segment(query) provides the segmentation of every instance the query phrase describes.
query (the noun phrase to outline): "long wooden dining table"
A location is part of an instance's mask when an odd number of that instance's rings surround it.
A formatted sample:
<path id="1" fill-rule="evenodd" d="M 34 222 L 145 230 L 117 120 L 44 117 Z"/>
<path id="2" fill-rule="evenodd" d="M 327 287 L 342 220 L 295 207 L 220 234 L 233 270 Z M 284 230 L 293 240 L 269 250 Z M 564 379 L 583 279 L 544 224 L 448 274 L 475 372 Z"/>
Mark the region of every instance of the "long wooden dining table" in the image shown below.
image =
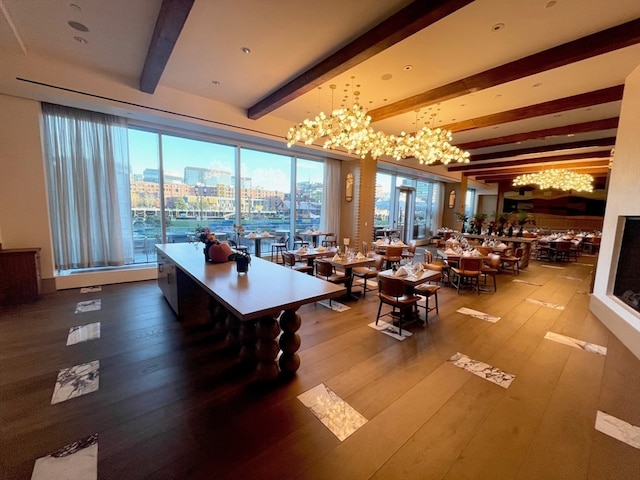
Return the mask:
<path id="1" fill-rule="evenodd" d="M 299 368 L 300 359 L 297 353 L 302 339 L 296 332 L 300 327 L 302 319 L 297 311 L 302 305 L 345 294 L 345 288 L 256 257 L 252 258 L 247 274 L 237 274 L 235 261 L 213 264 L 206 262 L 201 248 L 194 249 L 193 244 L 156 244 L 158 263 L 158 285 L 179 319 L 199 323 L 213 323 L 214 330 L 227 331 L 227 344 L 241 346 L 240 359 L 244 362 L 255 362 L 257 378 L 261 380 L 275 380 L 281 372 L 292 375 Z"/>

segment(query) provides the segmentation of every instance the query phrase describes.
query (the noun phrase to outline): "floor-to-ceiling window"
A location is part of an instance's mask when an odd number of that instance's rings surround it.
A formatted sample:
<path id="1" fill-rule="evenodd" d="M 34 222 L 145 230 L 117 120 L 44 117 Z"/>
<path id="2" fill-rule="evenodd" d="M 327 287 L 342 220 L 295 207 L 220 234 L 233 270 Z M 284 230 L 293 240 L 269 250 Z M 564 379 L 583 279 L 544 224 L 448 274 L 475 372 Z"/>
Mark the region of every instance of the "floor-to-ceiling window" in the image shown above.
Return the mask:
<path id="1" fill-rule="evenodd" d="M 424 179 L 408 173 L 401 175 L 378 170 L 376 177 L 374 223 L 375 230 L 379 232 L 383 229 L 387 229 L 398 235 L 402 240 L 407 241 L 427 239 L 436 228 L 436 220 L 434 216 L 440 210 L 436 204 L 438 197 L 438 182 Z"/>

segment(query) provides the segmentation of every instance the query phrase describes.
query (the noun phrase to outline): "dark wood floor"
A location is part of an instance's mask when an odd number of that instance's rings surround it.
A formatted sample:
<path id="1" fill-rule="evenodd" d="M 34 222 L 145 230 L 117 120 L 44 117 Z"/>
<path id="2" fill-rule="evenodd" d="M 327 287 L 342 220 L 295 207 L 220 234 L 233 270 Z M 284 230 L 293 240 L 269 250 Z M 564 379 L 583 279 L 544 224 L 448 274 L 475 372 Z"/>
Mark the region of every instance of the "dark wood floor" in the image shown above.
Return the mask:
<path id="1" fill-rule="evenodd" d="M 79 290 L 57 292 L 31 305 L 0 309 L 0 479 L 29 479 L 35 460 L 90 434 L 99 433 L 99 479 L 449 479 L 640 479 L 640 451 L 593 429 L 598 409 L 636 425 L 640 425 L 640 362 L 587 309 L 592 267 L 573 263 L 564 270 L 545 268 L 535 262 L 518 277 L 499 274 L 497 294 L 461 293 L 445 287 L 440 293 L 440 315 L 432 314 L 428 327 L 409 327 L 414 335 L 401 343 L 366 326 L 374 319 L 378 304 L 375 292 L 352 304 L 348 312 L 338 313 L 314 304 L 302 307 L 302 366 L 293 380 L 270 387 L 255 384 L 253 374 L 238 365 L 235 354 L 224 347 L 224 339 L 209 326 L 178 323 L 154 282 L 105 286 L 101 292 L 80 295 Z M 323 382 L 369 420 L 367 424 L 341 443 L 295 396 Z M 58 369 L 100 359 L 100 390 L 56 405 L 49 405 Z M 517 376 L 507 390 L 446 362 L 457 351 Z M 608 347 L 606 358 L 543 339 L 547 330 Z M 101 339 L 67 347 L 65 343 L 69 327 L 100 321 Z M 455 312 L 464 306 L 502 317 L 494 324 Z M 102 298 L 102 311 L 73 314 L 77 301 Z M 566 306 L 562 311 L 524 301 L 529 297 Z M 538 286 L 511 282 L 514 278 L 542 284 Z M 593 263 L 594 257 L 582 257 L 579 264 Z"/>

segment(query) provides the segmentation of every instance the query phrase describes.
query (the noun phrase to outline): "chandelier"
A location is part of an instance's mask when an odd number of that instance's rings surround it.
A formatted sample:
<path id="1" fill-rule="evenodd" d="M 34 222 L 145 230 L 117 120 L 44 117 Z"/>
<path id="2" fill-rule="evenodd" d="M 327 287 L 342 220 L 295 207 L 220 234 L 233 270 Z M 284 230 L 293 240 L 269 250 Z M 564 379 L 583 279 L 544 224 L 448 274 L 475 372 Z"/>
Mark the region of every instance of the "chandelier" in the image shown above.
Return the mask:
<path id="1" fill-rule="evenodd" d="M 452 162 L 469 163 L 469 153 L 451 145 L 452 134 L 449 130 L 438 128 L 432 129 L 425 126 L 412 135 L 403 132 L 399 135 L 388 135 L 381 131 L 376 131 L 370 126 L 371 118 L 358 102 L 359 91 L 354 92 L 355 102 L 350 108 L 334 109 L 330 115 L 321 112 L 312 119 L 307 119 L 289 129 L 286 138 L 289 149 L 296 143 L 310 145 L 319 139 L 324 139 L 323 148 L 328 149 L 342 148 L 363 158 L 369 153 L 374 160 L 383 155 L 389 156 L 397 160 L 414 157 L 422 164 L 432 164 L 436 162 L 447 164 Z M 336 86 L 331 84 L 330 89 L 335 90 Z"/>
<path id="2" fill-rule="evenodd" d="M 565 169 L 548 169 L 537 173 L 525 174 L 517 176 L 513 181 L 513 186 L 536 185 L 541 189 L 545 189 L 552 188 L 567 191 L 571 190 L 578 191 L 593 192 L 593 177 L 588 174 L 581 174 Z"/>

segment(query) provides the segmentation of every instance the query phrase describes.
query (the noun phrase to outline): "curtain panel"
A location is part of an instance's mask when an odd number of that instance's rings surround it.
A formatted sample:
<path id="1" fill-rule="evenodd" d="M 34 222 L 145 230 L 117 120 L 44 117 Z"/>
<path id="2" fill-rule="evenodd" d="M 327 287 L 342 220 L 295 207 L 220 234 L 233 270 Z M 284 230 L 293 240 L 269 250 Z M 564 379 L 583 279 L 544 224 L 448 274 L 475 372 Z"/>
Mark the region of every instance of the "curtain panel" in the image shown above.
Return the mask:
<path id="1" fill-rule="evenodd" d="M 133 262 L 133 239 L 131 219 L 127 125 L 126 120 L 119 117 L 51 104 L 43 103 L 43 139 L 47 173 L 50 215 L 52 228 L 56 268 L 60 270 L 125 265 Z"/>

